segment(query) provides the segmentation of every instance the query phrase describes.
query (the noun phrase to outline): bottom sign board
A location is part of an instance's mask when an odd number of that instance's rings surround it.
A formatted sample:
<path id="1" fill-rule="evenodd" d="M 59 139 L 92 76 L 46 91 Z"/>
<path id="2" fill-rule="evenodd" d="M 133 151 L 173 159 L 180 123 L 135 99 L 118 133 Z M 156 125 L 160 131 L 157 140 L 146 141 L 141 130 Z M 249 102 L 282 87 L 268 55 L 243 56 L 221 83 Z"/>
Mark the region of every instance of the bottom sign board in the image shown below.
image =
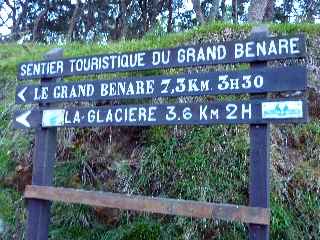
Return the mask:
<path id="1" fill-rule="evenodd" d="M 306 122 L 308 118 L 306 101 L 303 99 L 292 99 L 274 100 L 258 99 L 260 100 L 211 102 L 201 103 L 168 104 L 134 105 L 123 105 L 103 107 L 70 108 L 62 109 L 47 109 L 42 111 L 37 109 L 21 112 L 16 112 L 14 118 L 14 128 L 47 127 L 85 127 L 108 126 L 140 126 L 163 125 L 197 124 L 201 125 L 214 124 L 241 124 L 270 123 L 274 122 L 278 123 L 293 122 Z"/>

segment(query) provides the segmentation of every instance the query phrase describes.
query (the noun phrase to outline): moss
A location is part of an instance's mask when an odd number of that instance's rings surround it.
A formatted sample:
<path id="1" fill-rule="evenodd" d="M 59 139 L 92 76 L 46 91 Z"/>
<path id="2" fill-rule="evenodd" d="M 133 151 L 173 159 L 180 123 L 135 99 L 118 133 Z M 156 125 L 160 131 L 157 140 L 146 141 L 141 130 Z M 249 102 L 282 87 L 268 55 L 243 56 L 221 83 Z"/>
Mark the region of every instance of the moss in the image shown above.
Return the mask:
<path id="1" fill-rule="evenodd" d="M 270 31 L 277 34 L 291 34 L 304 33 L 312 36 L 317 35 L 319 35 L 320 29 L 320 28 L 319 24 L 310 24 L 306 23 L 294 24 L 287 23 L 285 24 L 270 24 L 269 27 Z"/>

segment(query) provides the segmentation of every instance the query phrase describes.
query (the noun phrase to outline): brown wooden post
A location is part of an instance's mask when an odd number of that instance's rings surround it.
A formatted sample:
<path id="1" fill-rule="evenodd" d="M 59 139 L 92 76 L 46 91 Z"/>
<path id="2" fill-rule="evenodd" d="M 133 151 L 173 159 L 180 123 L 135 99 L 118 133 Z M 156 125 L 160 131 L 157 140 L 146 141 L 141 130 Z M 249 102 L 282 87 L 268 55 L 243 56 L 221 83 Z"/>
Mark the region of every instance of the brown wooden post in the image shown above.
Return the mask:
<path id="1" fill-rule="evenodd" d="M 269 124 L 250 124 L 250 168 L 249 172 L 250 176 L 249 191 L 249 199 L 251 207 L 258 207 L 269 208 L 270 182 L 269 178 L 270 164 L 270 131 Z M 253 224 L 249 224 L 249 240 L 269 240 L 269 225 Z M 251 38 L 254 40 L 262 39 L 268 37 L 269 33 L 267 27 L 264 26 L 254 27 L 251 33 Z M 262 61 L 260 62 L 255 62 L 251 64 L 251 69 L 268 66 L 266 61 Z M 251 94 L 251 99 L 267 98 L 267 94 Z"/>
<path id="2" fill-rule="evenodd" d="M 53 181 L 53 172 L 56 150 L 57 136 L 56 138 L 57 128 L 42 128 L 40 125 L 36 130 L 34 155 L 33 160 L 33 166 L 32 185 L 51 186 Z M 50 210 L 51 202 L 46 200 L 30 199 L 27 202 L 28 213 L 27 226 L 27 240 L 43 240 L 48 239 L 48 230 L 50 219 Z M 63 49 L 53 49 L 43 56 L 47 60 L 54 60 L 63 56 Z M 56 81 L 56 78 L 42 78 L 41 83 L 51 82 Z M 49 104 L 39 104 L 40 110 L 49 107 Z"/>

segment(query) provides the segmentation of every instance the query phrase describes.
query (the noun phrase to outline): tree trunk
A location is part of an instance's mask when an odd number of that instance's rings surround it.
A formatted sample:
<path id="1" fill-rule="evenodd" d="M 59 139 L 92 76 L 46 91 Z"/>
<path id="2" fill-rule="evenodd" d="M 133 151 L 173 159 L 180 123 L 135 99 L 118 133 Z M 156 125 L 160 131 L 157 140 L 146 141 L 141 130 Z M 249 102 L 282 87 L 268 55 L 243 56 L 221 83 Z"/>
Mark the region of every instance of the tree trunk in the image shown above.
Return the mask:
<path id="1" fill-rule="evenodd" d="M 11 12 L 11 17 L 9 17 L 7 18 L 12 20 L 12 22 L 11 33 L 13 37 L 14 40 L 16 40 L 17 28 L 16 14 L 17 14 L 15 3 L 15 2 L 14 0 L 13 5 L 11 4 L 9 0 L 5 0 L 6 5 L 11 9 L 12 13 Z"/>
<path id="2" fill-rule="evenodd" d="M 161 13 L 163 8 L 164 2 L 164 0 L 152 0 L 151 2 L 151 6 L 149 5 L 148 13 L 149 15 L 149 20 L 150 28 L 153 28 L 156 22 L 156 19 L 159 14 L 160 13 Z"/>
<path id="3" fill-rule="evenodd" d="M 48 11 L 47 7 L 46 9 L 42 10 L 36 19 L 34 24 L 33 31 L 33 40 L 31 41 L 35 42 L 39 40 L 39 30 L 40 24 L 45 15 L 46 15 Z"/>
<path id="4" fill-rule="evenodd" d="M 128 25 L 127 16 L 128 18 L 127 9 L 127 5 L 125 0 L 120 0 L 120 9 L 121 25 L 121 38 L 126 39 L 128 34 Z"/>
<path id="5" fill-rule="evenodd" d="M 314 0 L 309 0 L 307 1 L 306 2 L 306 21 L 312 23 L 314 23 L 314 14 L 316 10 L 316 6 L 314 5 L 316 5 Z"/>
<path id="6" fill-rule="evenodd" d="M 138 2 L 141 12 L 140 20 L 142 24 L 142 30 L 140 34 L 141 36 L 145 33 L 149 31 L 154 25 L 156 23 L 156 19 L 160 12 L 161 12 L 165 1 L 163 0 L 138 0 Z"/>
<path id="7" fill-rule="evenodd" d="M 205 23 L 205 18 L 201 8 L 200 0 L 192 0 L 194 10 L 196 14 L 197 20 L 199 23 L 201 25 Z"/>
<path id="8" fill-rule="evenodd" d="M 265 11 L 267 6 L 268 0 L 251 0 L 250 5 L 248 11 L 248 18 L 249 22 L 260 22 L 262 21 L 265 14 Z"/>
<path id="9" fill-rule="evenodd" d="M 263 20 L 266 21 L 272 21 L 274 16 L 274 5 L 276 3 L 272 0 L 268 0 L 267 6 L 266 7 L 265 14 Z"/>
<path id="10" fill-rule="evenodd" d="M 221 13 L 222 15 L 221 14 L 222 22 L 224 20 L 226 12 L 226 7 L 225 0 L 222 0 L 221 3 L 220 10 L 221 8 Z"/>
<path id="11" fill-rule="evenodd" d="M 23 25 L 22 27 L 21 24 L 25 18 L 27 14 L 28 10 L 28 2 L 27 0 L 24 2 L 21 1 L 21 12 L 20 12 L 18 17 L 16 21 L 15 27 L 13 27 L 12 32 L 13 34 L 14 32 L 14 39 L 17 40 L 21 37 L 20 32 L 19 34 L 19 30 L 23 29 Z"/>
<path id="12" fill-rule="evenodd" d="M 168 33 L 173 31 L 173 18 L 172 20 L 173 14 L 173 4 L 172 0 L 168 0 L 168 11 L 169 11 L 168 15 L 167 30 Z"/>
<path id="13" fill-rule="evenodd" d="M 288 23 L 290 19 L 290 13 L 292 12 L 293 4 L 293 0 L 284 0 L 283 14 L 284 16 L 283 21 L 284 23 Z"/>
<path id="14" fill-rule="evenodd" d="M 51 7 L 49 1 L 47 0 L 45 6 L 45 7 L 39 14 L 34 23 L 33 30 L 33 37 L 32 41 L 34 42 L 39 40 L 39 32 L 40 24 L 43 19 L 44 18 Z"/>
<path id="15" fill-rule="evenodd" d="M 232 0 L 232 15 L 233 23 L 237 23 L 238 21 L 238 12 L 237 14 L 238 7 L 237 0 Z"/>
<path id="16" fill-rule="evenodd" d="M 217 19 L 219 11 L 219 2 L 221 1 L 217 0 L 213 0 L 215 1 L 212 1 L 212 6 L 210 10 L 209 17 L 210 20 L 214 20 Z"/>
<path id="17" fill-rule="evenodd" d="M 149 31 L 149 29 L 148 15 L 147 10 L 148 12 L 147 6 L 147 0 L 140 0 L 138 1 L 141 12 L 141 19 L 143 26 L 142 25 L 143 33 L 143 34 Z"/>
<path id="18" fill-rule="evenodd" d="M 75 28 L 76 22 L 78 18 L 80 10 L 80 0 L 77 0 L 76 5 L 75 3 L 75 8 L 72 15 L 69 26 L 67 34 L 67 39 L 68 41 L 72 41 L 73 39 L 73 33 Z"/>

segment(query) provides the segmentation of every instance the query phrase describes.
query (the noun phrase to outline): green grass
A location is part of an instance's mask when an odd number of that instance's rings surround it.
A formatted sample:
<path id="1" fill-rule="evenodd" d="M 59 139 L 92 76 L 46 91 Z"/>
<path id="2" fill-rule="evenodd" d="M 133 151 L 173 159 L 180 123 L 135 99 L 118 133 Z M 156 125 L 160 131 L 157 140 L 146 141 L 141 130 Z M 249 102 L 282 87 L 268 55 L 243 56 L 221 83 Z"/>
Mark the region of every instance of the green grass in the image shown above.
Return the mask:
<path id="1" fill-rule="evenodd" d="M 137 239 L 146 240 L 156 240 L 160 238 L 161 230 L 161 226 L 160 224 L 153 221 L 148 221 L 144 219 L 143 219 L 135 221 L 131 224 L 121 226 L 118 228 L 114 230 L 108 232 L 101 236 L 100 240 L 133 240 Z"/>

